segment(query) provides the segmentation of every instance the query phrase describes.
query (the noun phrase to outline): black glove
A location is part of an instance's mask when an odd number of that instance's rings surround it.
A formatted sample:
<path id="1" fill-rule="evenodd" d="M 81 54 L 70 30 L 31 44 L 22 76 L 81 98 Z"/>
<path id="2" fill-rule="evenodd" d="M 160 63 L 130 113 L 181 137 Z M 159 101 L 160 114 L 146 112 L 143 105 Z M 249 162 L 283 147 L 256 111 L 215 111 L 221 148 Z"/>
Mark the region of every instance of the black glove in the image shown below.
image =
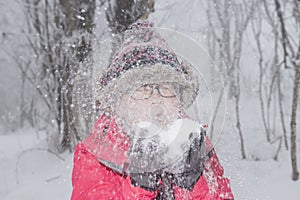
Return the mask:
<path id="1" fill-rule="evenodd" d="M 189 138 L 191 142 L 191 144 L 189 150 L 184 158 L 185 158 L 181 164 L 182 165 L 183 163 L 183 168 L 182 172 L 178 173 L 174 173 L 170 172 L 172 175 L 173 183 L 179 187 L 191 190 L 197 182 L 202 175 L 203 174 L 205 157 L 205 135 L 206 133 L 204 129 L 201 129 L 200 135 L 199 133 L 191 133 Z"/>
<path id="2" fill-rule="evenodd" d="M 158 161 L 159 163 L 157 148 L 158 150 L 158 143 L 157 138 L 150 138 L 146 139 L 140 139 L 136 141 L 132 148 L 131 153 L 129 157 L 130 161 L 129 171 L 131 182 L 134 186 L 138 186 L 142 188 L 150 191 L 154 191 L 158 188 L 159 184 L 160 176 L 159 166 Z"/>

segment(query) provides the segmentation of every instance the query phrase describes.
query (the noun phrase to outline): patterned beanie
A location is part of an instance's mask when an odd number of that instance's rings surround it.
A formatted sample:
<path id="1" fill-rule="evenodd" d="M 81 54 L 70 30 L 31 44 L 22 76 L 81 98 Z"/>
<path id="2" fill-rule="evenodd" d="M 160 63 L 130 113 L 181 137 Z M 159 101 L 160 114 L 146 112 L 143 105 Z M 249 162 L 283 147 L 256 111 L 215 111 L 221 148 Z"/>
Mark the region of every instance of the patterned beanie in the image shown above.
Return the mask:
<path id="1" fill-rule="evenodd" d="M 119 50 L 115 53 L 109 66 L 100 76 L 96 83 L 96 99 L 98 108 L 102 111 L 113 111 L 115 104 L 123 95 L 136 88 L 142 85 L 154 83 L 169 83 L 175 86 L 179 98 L 182 106 L 186 108 L 191 105 L 198 93 L 199 85 L 197 77 L 193 74 L 192 69 L 187 62 L 183 60 L 180 62 L 178 56 L 171 50 L 166 42 L 153 28 L 153 23 L 146 21 L 138 21 L 130 26 L 124 33 L 124 41 Z"/>

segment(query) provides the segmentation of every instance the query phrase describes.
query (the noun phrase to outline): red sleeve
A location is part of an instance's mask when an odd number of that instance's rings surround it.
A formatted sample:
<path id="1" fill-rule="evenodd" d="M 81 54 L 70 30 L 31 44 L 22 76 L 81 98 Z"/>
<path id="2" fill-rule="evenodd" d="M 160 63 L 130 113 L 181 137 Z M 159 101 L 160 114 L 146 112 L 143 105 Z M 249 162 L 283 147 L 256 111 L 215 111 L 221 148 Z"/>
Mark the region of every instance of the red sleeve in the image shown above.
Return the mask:
<path id="1" fill-rule="evenodd" d="M 83 144 L 79 143 L 75 148 L 74 157 L 74 164 L 72 176 L 72 181 L 73 189 L 72 193 L 71 200 L 88 200 L 111 199 L 113 195 L 115 199 L 121 199 L 118 198 L 120 187 L 120 180 L 118 177 L 118 175 L 98 162 L 98 161 L 93 155 L 88 152 Z"/>
<path id="2" fill-rule="evenodd" d="M 233 200 L 234 197 L 231 191 L 229 179 L 224 177 L 223 178 L 224 170 L 219 161 L 215 151 L 213 147 L 208 138 L 206 138 L 206 147 L 207 153 L 211 151 L 210 155 L 203 165 L 205 165 L 205 169 L 202 176 L 197 182 L 192 190 L 188 191 L 184 189 L 180 188 L 175 188 L 175 194 L 176 198 L 181 199 L 209 200 Z"/>
<path id="3" fill-rule="evenodd" d="M 210 196 L 214 197 L 211 199 L 222 200 L 229 200 L 234 199 L 230 186 L 230 182 L 229 179 L 224 177 L 224 170 L 220 163 L 215 150 L 213 149 L 211 144 L 208 138 L 206 138 L 207 150 L 210 151 L 208 159 L 204 162 L 205 167 L 205 171 L 204 172 L 203 177 L 205 180 L 208 190 L 209 196 Z"/>

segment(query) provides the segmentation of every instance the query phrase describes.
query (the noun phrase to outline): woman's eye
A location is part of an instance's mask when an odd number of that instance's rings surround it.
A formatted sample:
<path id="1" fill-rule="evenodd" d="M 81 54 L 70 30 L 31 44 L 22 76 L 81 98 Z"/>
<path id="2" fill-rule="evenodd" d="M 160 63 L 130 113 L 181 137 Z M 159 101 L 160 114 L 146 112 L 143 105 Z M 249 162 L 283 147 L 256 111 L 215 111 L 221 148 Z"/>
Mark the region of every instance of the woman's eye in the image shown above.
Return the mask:
<path id="1" fill-rule="evenodd" d="M 144 86 L 144 90 L 147 91 L 151 90 L 153 89 L 149 86 Z"/>
<path id="2" fill-rule="evenodd" d="M 172 91 L 172 89 L 168 86 L 161 86 L 160 89 L 166 91 Z"/>
<path id="3" fill-rule="evenodd" d="M 135 90 L 138 92 L 142 92 L 151 90 L 151 87 L 149 86 L 141 86 L 143 87 L 139 87 L 139 88 Z"/>
<path id="4" fill-rule="evenodd" d="M 163 85 L 159 87 L 161 88 L 159 89 L 166 90 L 170 90 L 170 87 L 168 86 Z"/>
<path id="5" fill-rule="evenodd" d="M 149 86 L 143 86 L 141 89 L 141 91 L 147 91 L 151 90 L 151 87 Z"/>

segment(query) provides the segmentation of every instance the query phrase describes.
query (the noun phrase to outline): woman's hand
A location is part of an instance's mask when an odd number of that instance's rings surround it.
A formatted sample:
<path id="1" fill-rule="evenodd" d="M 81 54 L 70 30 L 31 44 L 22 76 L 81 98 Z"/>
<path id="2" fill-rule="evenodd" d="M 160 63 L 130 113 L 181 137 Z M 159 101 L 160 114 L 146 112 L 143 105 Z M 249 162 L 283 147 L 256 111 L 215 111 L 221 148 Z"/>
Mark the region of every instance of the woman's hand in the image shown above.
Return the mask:
<path id="1" fill-rule="evenodd" d="M 205 152 L 205 130 L 201 128 L 201 129 L 200 133 L 191 133 L 189 138 L 191 142 L 190 143 L 190 147 L 188 152 L 184 155 L 182 160 L 177 163 L 174 164 L 166 169 L 167 173 L 171 175 L 172 182 L 179 187 L 187 189 L 192 189 L 203 173 L 204 167 L 204 162 L 206 157 Z"/>

